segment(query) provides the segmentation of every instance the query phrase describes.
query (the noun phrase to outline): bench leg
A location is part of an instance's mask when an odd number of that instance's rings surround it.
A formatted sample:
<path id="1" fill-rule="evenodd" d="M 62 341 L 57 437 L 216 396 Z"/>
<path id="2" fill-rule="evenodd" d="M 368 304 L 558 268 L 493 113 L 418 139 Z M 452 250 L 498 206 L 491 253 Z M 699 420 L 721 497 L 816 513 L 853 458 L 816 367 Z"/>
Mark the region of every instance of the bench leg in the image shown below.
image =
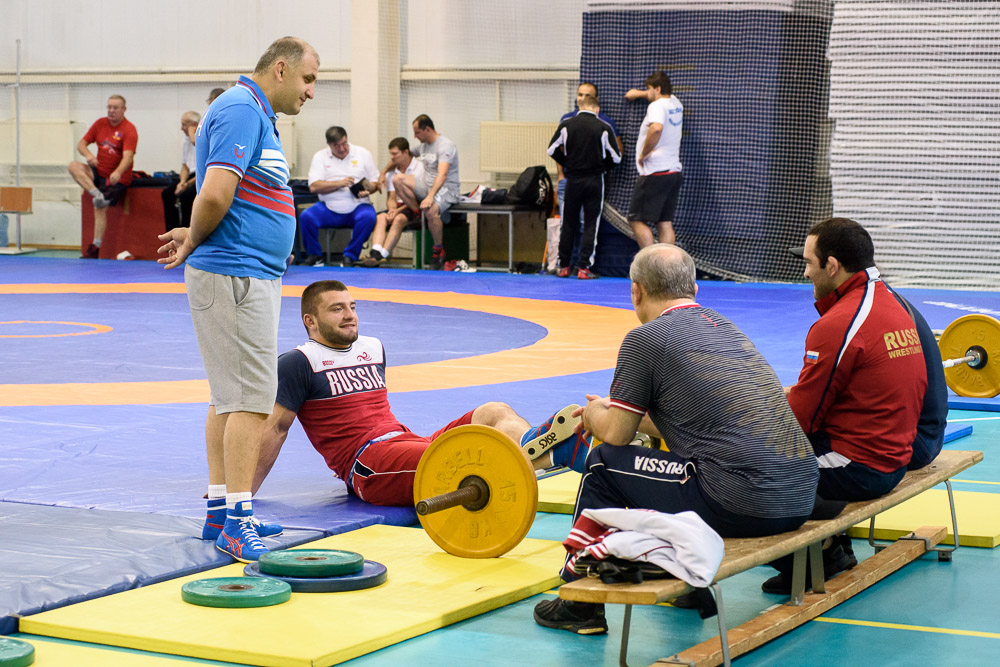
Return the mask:
<path id="1" fill-rule="evenodd" d="M 957 519 L 952 487 L 949 479 L 944 481 L 947 489 L 952 523 L 952 531 L 954 538 L 954 544 L 950 548 L 946 546 L 944 547 L 938 546 L 930 550 L 937 552 L 939 561 L 951 561 L 953 552 L 959 547 L 959 533 L 957 525 Z"/>
<path id="2" fill-rule="evenodd" d="M 717 583 L 712 583 L 711 587 L 715 595 L 716 600 L 719 631 L 724 667 L 730 667 L 731 663 L 728 635 L 728 629 L 725 618 L 723 601 L 721 591 L 721 586 Z"/>
<path id="3" fill-rule="evenodd" d="M 808 547 L 811 570 L 811 579 L 812 591 L 815 593 L 825 593 L 825 572 L 822 553 L 823 551 L 822 542 L 817 542 Z"/>
<path id="4" fill-rule="evenodd" d="M 793 555 L 793 559 L 792 578 L 790 596 L 790 604 L 798 606 L 803 603 L 805 592 L 805 580 L 806 560 L 808 547 L 797 550 Z"/>
<path id="5" fill-rule="evenodd" d="M 938 553 L 938 560 L 948 562 L 952 561 L 952 553 L 959 547 L 959 534 L 957 526 L 957 518 L 954 501 L 952 485 L 949 480 L 944 480 L 947 489 L 952 526 L 952 533 L 954 537 L 954 543 L 952 547 L 942 546 L 931 547 L 929 544 L 926 551 Z M 877 543 L 874 536 L 876 515 L 870 519 L 869 527 L 868 542 L 874 549 L 876 554 L 888 546 L 892 543 Z M 907 539 L 902 537 L 899 539 Z"/>
<path id="6" fill-rule="evenodd" d="M 728 634 L 728 628 L 725 618 L 724 607 L 720 585 L 713 582 L 710 586 L 714 594 L 717 608 L 717 615 L 722 663 L 725 667 L 731 667 L 731 659 Z M 671 657 L 658 660 L 656 664 L 669 664 L 686 665 L 693 667 L 700 663 L 682 659 L 678 653 Z M 626 667 L 624 645 L 620 656 L 620 667 Z M 629 618 L 629 606 L 626 604 L 626 625 Z M 707 643 L 713 641 L 709 639 Z"/>
<path id="7" fill-rule="evenodd" d="M 627 662 L 627 652 L 629 637 L 632 605 L 626 603 L 624 611 L 624 615 L 621 644 L 620 648 L 619 663 L 620 667 L 628 667 Z"/>

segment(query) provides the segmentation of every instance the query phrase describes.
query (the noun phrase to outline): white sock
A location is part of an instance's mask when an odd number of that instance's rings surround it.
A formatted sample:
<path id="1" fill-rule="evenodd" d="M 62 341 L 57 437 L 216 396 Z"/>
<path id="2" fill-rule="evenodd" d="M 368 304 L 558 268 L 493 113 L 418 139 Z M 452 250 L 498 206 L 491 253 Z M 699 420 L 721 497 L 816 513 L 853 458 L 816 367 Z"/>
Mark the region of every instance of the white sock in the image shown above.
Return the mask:
<path id="1" fill-rule="evenodd" d="M 98 248 L 100 248 L 102 244 L 102 239 L 95 238 L 93 241 L 93 245 Z"/>
<path id="2" fill-rule="evenodd" d="M 214 485 L 210 484 L 208 487 L 208 500 L 212 500 L 225 499 L 227 495 L 226 490 L 226 484 L 218 485 Z"/>
<path id="3" fill-rule="evenodd" d="M 95 187 L 87 191 L 91 194 L 94 199 L 104 199 L 103 194 L 98 188 Z"/>
<path id="4" fill-rule="evenodd" d="M 226 496 L 227 510 L 235 510 L 238 504 L 243 503 L 249 503 L 252 499 L 252 492 L 241 492 L 237 493 L 227 493 Z"/>

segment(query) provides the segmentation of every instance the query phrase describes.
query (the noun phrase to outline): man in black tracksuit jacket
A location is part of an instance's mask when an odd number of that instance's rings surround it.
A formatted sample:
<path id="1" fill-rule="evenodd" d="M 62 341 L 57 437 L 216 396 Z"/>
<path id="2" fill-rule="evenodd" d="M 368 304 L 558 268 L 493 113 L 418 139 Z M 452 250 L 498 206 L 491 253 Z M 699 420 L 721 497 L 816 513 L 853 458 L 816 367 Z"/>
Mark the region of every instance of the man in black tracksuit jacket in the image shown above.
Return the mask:
<path id="1" fill-rule="evenodd" d="M 582 205 L 584 222 L 579 255 L 579 269 L 576 276 L 580 279 L 591 279 L 599 277 L 590 270 L 594 260 L 599 220 L 603 209 L 604 189 L 604 173 L 622 161 L 617 138 L 612 127 L 597 117 L 598 108 L 597 99 L 589 95 L 580 100 L 578 114 L 561 122 L 548 147 L 548 154 L 563 167 L 566 178 L 565 204 L 559 243 L 559 277 L 568 277 L 573 274 L 570 265 L 573 247 L 580 228 L 579 214 Z"/>

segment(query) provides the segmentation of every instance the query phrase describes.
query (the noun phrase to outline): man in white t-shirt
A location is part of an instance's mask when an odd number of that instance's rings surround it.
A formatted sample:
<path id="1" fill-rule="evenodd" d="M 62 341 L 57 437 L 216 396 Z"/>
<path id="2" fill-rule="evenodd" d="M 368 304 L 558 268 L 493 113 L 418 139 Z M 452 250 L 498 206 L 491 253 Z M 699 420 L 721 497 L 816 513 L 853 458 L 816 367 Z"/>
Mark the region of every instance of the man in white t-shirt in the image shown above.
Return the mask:
<path id="1" fill-rule="evenodd" d="M 660 242 L 674 244 L 675 236 L 672 224 L 679 192 L 683 179 L 679 153 L 683 120 L 683 105 L 672 94 L 672 86 L 669 78 L 665 73 L 658 71 L 646 78 L 645 90 L 633 89 L 626 93 L 626 99 L 632 101 L 646 98 L 650 103 L 641 127 L 636 147 L 636 161 L 639 177 L 633 190 L 628 217 L 637 242 L 641 248 L 654 244 L 652 225 L 657 227 Z"/>
<path id="2" fill-rule="evenodd" d="M 415 180 L 422 180 L 424 173 L 422 163 L 413 157 L 410 151 L 408 140 L 404 137 L 395 137 L 389 144 L 390 163 L 395 166 L 385 176 L 387 195 L 387 210 L 378 214 L 372 237 L 372 246 L 368 256 L 361 263 L 366 267 L 375 267 L 388 258 L 407 225 L 418 217 L 420 211 L 407 207 L 395 190 L 395 180 L 400 174 L 413 176 Z"/>
<path id="3" fill-rule="evenodd" d="M 431 269 L 442 270 L 445 260 L 443 245 L 443 224 L 449 221 L 448 208 L 460 201 L 460 187 L 458 153 L 456 145 L 449 139 L 436 131 L 432 119 L 424 113 L 413 121 L 414 135 L 422 144 L 411 150 L 414 157 L 418 158 L 423 165 L 424 173 L 422 180 L 410 175 L 403 175 L 396 186 L 398 195 L 408 207 L 421 210 L 425 215 L 434 242 Z M 382 173 L 392 168 L 391 162 Z"/>
<path id="4" fill-rule="evenodd" d="M 197 111 L 187 111 L 182 115 L 180 128 L 184 136 L 182 144 L 182 161 L 178 183 L 172 183 L 162 190 L 161 194 L 165 219 L 165 231 L 180 227 L 190 227 L 190 223 L 192 207 L 196 194 L 196 163 L 195 138 L 197 129 L 201 116 Z"/>
<path id="5" fill-rule="evenodd" d="M 359 262 L 362 247 L 375 226 L 376 212 L 367 195 L 377 190 L 378 171 L 371 153 L 365 148 L 350 144 L 344 127 L 332 126 L 326 132 L 327 148 L 319 151 L 313 157 L 308 176 L 310 192 L 317 194 L 321 200 L 301 213 L 300 220 L 301 233 L 307 255 L 300 264 L 312 266 L 322 265 L 322 251 L 318 237 L 318 229 L 332 227 L 349 227 L 353 229 L 352 237 L 343 254 L 343 266 L 350 266 Z"/>

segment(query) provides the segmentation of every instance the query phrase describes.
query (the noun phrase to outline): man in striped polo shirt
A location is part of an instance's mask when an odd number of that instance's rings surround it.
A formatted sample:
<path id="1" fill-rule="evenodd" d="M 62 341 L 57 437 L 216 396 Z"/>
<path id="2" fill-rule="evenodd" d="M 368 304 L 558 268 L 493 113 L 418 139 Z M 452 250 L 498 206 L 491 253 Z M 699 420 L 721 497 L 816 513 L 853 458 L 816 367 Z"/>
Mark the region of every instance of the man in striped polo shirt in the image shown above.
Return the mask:
<path id="1" fill-rule="evenodd" d="M 277 332 L 282 278 L 294 239 L 295 214 L 288 167 L 276 127 L 277 113 L 295 115 L 313 94 L 320 58 L 309 44 L 291 36 L 274 41 L 261 57 L 251 77 L 241 76 L 236 85 L 218 96 L 198 125 L 196 145 L 197 196 L 194 203 L 190 228 L 177 228 L 159 237 L 166 243 L 159 250 L 169 256 L 158 260 L 169 269 L 186 262 L 185 281 L 195 331 L 211 389 L 206 429 L 209 475 L 208 511 L 202 538 L 215 540 L 217 548 L 242 561 L 253 561 L 268 550 L 259 538 L 281 532 L 281 526 L 260 523 L 252 516 L 251 487 L 265 425 L 277 392 Z"/>
<path id="2" fill-rule="evenodd" d="M 654 244 L 639 251 L 630 268 L 632 303 L 642 325 L 627 334 L 620 349 L 609 397 L 589 395 L 582 413 L 584 428 L 603 442 L 588 454 L 574 513 L 574 522 L 584 509 L 627 507 L 651 509 L 668 513 L 694 511 L 723 537 L 751 537 L 775 534 L 796 529 L 804 523 L 813 508 L 818 474 L 816 461 L 809 443 L 789 406 L 777 376 L 746 335 L 725 317 L 696 303 L 695 263 L 685 251 L 670 244 Z M 556 600 L 541 601 L 534 610 L 538 624 L 583 634 L 606 633 L 603 605 Z M 637 432 L 663 438 L 670 451 L 630 445 Z M 573 576 L 564 569 L 561 576 L 568 580 Z"/>

